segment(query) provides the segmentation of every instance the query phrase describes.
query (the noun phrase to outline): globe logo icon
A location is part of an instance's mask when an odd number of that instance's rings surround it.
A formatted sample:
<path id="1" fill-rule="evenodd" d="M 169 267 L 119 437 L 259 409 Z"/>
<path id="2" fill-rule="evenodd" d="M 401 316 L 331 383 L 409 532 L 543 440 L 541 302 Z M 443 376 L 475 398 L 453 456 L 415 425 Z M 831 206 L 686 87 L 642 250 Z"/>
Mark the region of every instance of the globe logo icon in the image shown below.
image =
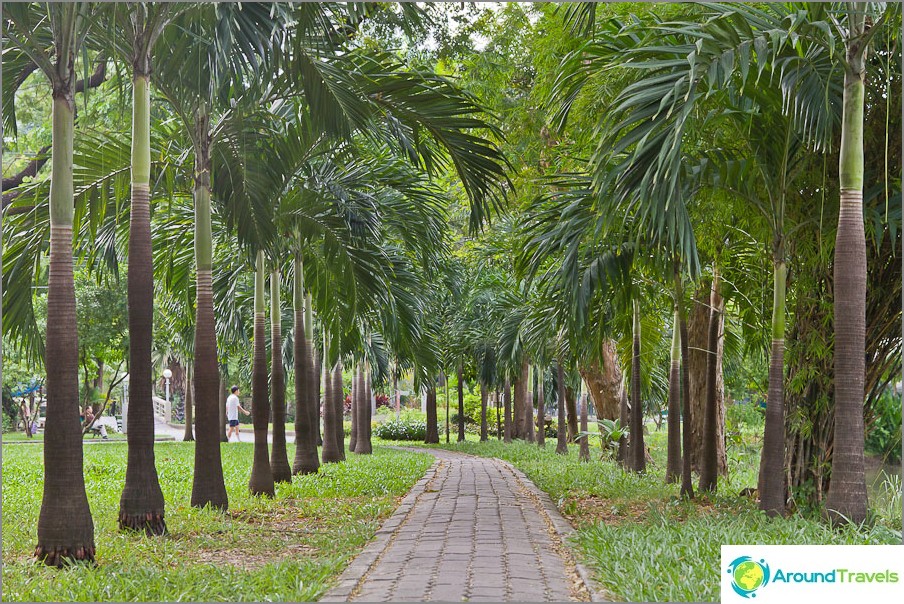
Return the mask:
<path id="1" fill-rule="evenodd" d="M 768 584 L 770 577 L 770 570 L 768 565 L 762 560 L 757 561 L 748 556 L 742 556 L 737 558 L 729 564 L 727 573 L 732 577 L 732 587 L 737 594 L 745 598 L 752 598 L 756 596 L 755 592 L 759 589 Z"/>

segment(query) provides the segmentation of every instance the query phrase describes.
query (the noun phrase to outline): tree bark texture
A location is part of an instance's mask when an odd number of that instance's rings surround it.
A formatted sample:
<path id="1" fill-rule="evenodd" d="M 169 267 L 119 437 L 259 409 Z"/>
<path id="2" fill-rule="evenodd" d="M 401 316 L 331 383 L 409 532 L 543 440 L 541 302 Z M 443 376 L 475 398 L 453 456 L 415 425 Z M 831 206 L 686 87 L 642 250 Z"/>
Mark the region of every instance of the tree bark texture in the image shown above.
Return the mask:
<path id="1" fill-rule="evenodd" d="M 567 425 L 567 442 L 575 442 L 578 433 L 579 415 L 577 407 L 576 394 L 574 389 L 566 384 L 565 391 L 565 398 Z"/>
<path id="2" fill-rule="evenodd" d="M 545 406 L 544 377 L 543 372 L 538 367 L 535 372 L 537 381 L 536 390 L 537 394 L 536 401 L 537 399 L 536 431 L 536 442 L 539 447 L 545 447 Z"/>
<path id="3" fill-rule="evenodd" d="M 293 474 L 308 474 L 317 472 L 320 464 L 317 449 L 317 440 L 319 429 L 319 406 L 317 400 L 311 397 L 317 388 L 318 376 L 312 356 L 313 343 L 307 334 L 306 303 L 304 292 L 303 266 L 300 258 L 296 255 L 294 262 L 293 298 L 294 314 L 294 342 L 295 404 L 296 408 L 295 423 L 296 447 L 292 470 Z M 313 422 L 316 414 L 317 428 Z"/>
<path id="4" fill-rule="evenodd" d="M 354 453 L 356 448 L 358 427 L 359 421 L 357 415 L 357 404 L 359 396 L 357 389 L 358 387 L 357 373 L 353 369 L 352 374 L 350 397 L 351 403 L 350 415 L 351 423 L 349 446 L 349 451 Z"/>
<path id="5" fill-rule="evenodd" d="M 692 409 L 691 434 L 691 441 L 693 445 L 691 461 L 693 472 L 702 472 L 701 460 L 704 437 L 704 427 L 707 396 L 707 371 L 709 355 L 709 342 L 711 298 L 712 281 L 706 280 L 697 291 L 691 312 L 688 318 L 689 344 L 689 384 Z M 722 368 L 724 341 L 720 336 L 716 350 L 716 401 L 717 407 L 716 424 L 717 470 L 720 475 L 725 475 L 727 471 L 727 460 L 725 448 L 724 427 L 725 410 L 724 399 L 724 378 Z M 721 334 L 724 327 L 724 314 L 719 312 L 719 328 Z M 724 307 L 724 301 L 719 296 L 720 312 Z"/>
<path id="6" fill-rule="evenodd" d="M 722 298 L 720 294 L 720 281 L 717 266 L 714 270 L 710 300 L 710 317 L 707 344 L 706 385 L 700 468 L 699 490 L 713 492 L 717 490 L 718 474 L 718 449 L 720 444 L 724 447 L 724 434 L 720 436 L 718 429 L 718 420 L 721 406 L 717 398 L 718 380 L 718 352 L 720 340 Z"/>
<path id="7" fill-rule="evenodd" d="M 588 425 L 588 395 L 583 393 L 579 396 L 580 416 L 580 430 L 582 434 L 579 440 L 579 462 L 590 462 L 589 448 Z"/>
<path id="8" fill-rule="evenodd" d="M 682 469 L 681 444 L 681 406 L 680 383 L 681 379 L 680 372 L 680 329 L 677 307 L 674 313 L 669 379 L 668 415 L 667 424 L 667 460 L 666 483 L 674 483 L 680 480 Z"/>
<path id="9" fill-rule="evenodd" d="M 619 409 L 623 379 L 623 373 L 619 363 L 615 342 L 611 340 L 606 340 L 601 347 L 602 365 L 595 360 L 581 369 L 580 373 L 586 384 L 595 408 L 597 418 L 614 420 L 618 418 L 620 414 Z"/>
<path id="10" fill-rule="evenodd" d="M 487 441 L 488 437 L 487 411 L 488 401 L 488 388 L 486 384 L 481 381 L 480 386 L 481 411 L 480 414 L 480 441 L 483 442 Z"/>
<path id="11" fill-rule="evenodd" d="M 457 368 L 457 376 L 458 414 L 458 433 L 457 442 L 461 442 L 465 441 L 465 422 L 464 399 L 464 394 L 463 389 L 464 385 L 463 370 L 461 365 L 459 364 Z"/>
<path id="12" fill-rule="evenodd" d="M 512 442 L 512 434 L 513 430 L 512 421 L 512 387 L 510 378 L 506 377 L 505 382 L 503 398 L 504 416 L 504 425 L 503 430 L 504 442 L 508 443 Z"/>
<path id="13" fill-rule="evenodd" d="M 646 451 L 643 432 L 643 407 L 641 397 L 641 333 L 640 308 L 639 303 L 635 300 L 634 307 L 631 384 L 631 397 L 629 466 L 631 470 L 640 473 L 645 471 L 646 461 L 645 455 Z"/>
<path id="14" fill-rule="evenodd" d="M 426 429 L 425 444 L 432 444 L 439 443 L 439 436 L 437 426 L 438 419 L 437 408 L 437 399 L 435 383 L 432 379 L 427 389 L 426 412 Z"/>
<path id="15" fill-rule="evenodd" d="M 190 369 L 185 372 L 186 378 L 186 383 L 184 397 L 184 406 L 185 410 L 184 414 L 185 428 L 183 438 L 184 442 L 194 442 L 193 421 L 193 386 Z"/>

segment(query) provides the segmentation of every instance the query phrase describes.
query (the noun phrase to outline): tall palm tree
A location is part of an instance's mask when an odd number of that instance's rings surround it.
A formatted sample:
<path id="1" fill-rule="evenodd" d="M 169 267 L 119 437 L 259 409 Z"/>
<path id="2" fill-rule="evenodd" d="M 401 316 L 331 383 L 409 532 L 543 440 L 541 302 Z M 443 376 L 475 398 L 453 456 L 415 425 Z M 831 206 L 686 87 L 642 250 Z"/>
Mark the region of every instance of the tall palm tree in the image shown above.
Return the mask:
<path id="1" fill-rule="evenodd" d="M 273 473 L 270 465 L 267 439 L 270 410 L 266 353 L 266 312 L 265 291 L 266 273 L 264 251 L 257 251 L 255 263 L 254 296 L 254 336 L 252 370 L 252 415 L 254 430 L 254 453 L 249 485 L 250 492 L 254 495 L 274 496 L 275 492 Z"/>
<path id="2" fill-rule="evenodd" d="M 81 427 L 74 420 L 78 410 L 78 347 L 75 315 L 76 307 L 73 272 L 73 219 L 74 197 L 72 168 L 73 162 L 75 62 L 93 17 L 93 8 L 86 2 L 63 4 L 49 4 L 44 8 L 29 4 L 4 6 L 4 32 L 9 41 L 29 57 L 50 81 L 53 96 L 50 204 L 50 247 L 45 364 L 48 370 L 46 385 L 47 408 L 44 453 L 44 490 L 38 522 L 38 541 L 34 557 L 49 566 L 62 566 L 68 559 L 93 561 L 95 552 L 94 526 L 85 491 Z"/>
<path id="3" fill-rule="evenodd" d="M 718 474 L 717 459 L 717 433 L 716 426 L 718 410 L 716 396 L 717 368 L 716 357 L 720 332 L 719 274 L 717 265 L 713 270 L 713 279 L 711 291 L 708 329 L 706 391 L 706 398 L 704 412 L 704 422 L 701 467 L 699 483 L 699 491 L 716 491 Z"/>
<path id="4" fill-rule="evenodd" d="M 868 511 L 864 464 L 863 411 L 865 362 L 866 248 L 863 215 L 863 125 L 866 65 L 870 41 L 888 17 L 891 7 L 886 8 L 876 20 L 868 3 L 846 3 L 844 27 L 835 21 L 845 48 L 841 140 L 839 163 L 840 206 L 834 258 L 835 394 L 835 430 L 832 475 L 825 505 L 831 520 L 864 523 Z"/>
<path id="5" fill-rule="evenodd" d="M 119 28 L 128 38 L 127 56 L 132 66 L 133 105 L 131 162 L 132 166 L 128 270 L 129 322 L 130 345 L 129 352 L 129 407 L 128 456 L 125 485 L 120 501 L 119 526 L 158 535 L 165 533 L 164 500 L 155 468 L 151 362 L 154 290 L 152 248 L 150 226 L 150 180 L 151 158 L 150 121 L 150 82 L 153 47 L 177 8 L 172 5 L 159 5 L 136 3 L 125 16 L 120 13 L 121 24 Z M 189 400 L 186 396 L 186 435 L 192 438 Z"/>
<path id="6" fill-rule="evenodd" d="M 633 302 L 633 329 L 631 387 L 630 436 L 629 462 L 628 467 L 632 470 L 640 473 L 645 471 L 646 463 L 646 452 L 643 434 L 643 406 L 641 400 L 641 328 L 640 303 L 636 298 Z"/>
<path id="7" fill-rule="evenodd" d="M 335 419 L 336 409 L 334 403 L 334 392 L 333 367 L 338 365 L 338 360 L 334 364 L 332 360 L 329 331 L 324 324 L 323 333 L 323 402 L 322 406 L 323 428 L 323 438 L 322 459 L 323 463 L 333 463 L 341 460 L 338 443 L 340 439 L 336 433 L 336 423 Z M 359 443 L 362 441 L 359 434 Z"/>
<path id="8" fill-rule="evenodd" d="M 680 345 L 679 320 L 677 308 L 674 309 L 669 379 L 667 454 L 666 483 L 676 482 L 680 479 L 682 463 L 681 454 L 681 422 L 680 415 L 681 411 L 680 376 Z"/>

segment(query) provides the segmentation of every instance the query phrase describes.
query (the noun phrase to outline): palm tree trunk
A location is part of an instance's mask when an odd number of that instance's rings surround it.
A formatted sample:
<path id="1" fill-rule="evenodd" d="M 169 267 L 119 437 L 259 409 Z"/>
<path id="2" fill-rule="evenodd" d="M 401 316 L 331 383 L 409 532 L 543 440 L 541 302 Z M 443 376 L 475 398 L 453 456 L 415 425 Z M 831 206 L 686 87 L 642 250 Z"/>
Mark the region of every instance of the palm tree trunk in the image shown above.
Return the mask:
<path id="1" fill-rule="evenodd" d="M 295 423 L 296 447 L 292 470 L 293 474 L 308 474 L 317 472 L 320 464 L 317 451 L 317 436 L 311 407 L 317 407 L 316 401 L 311 399 L 314 388 L 310 381 L 318 381 L 314 372 L 312 356 L 312 341 L 308 336 L 309 325 L 306 320 L 306 303 L 304 289 L 303 263 L 297 252 L 294 262 L 293 300 L 294 312 L 294 343 L 295 402 L 296 410 Z M 319 425 L 319 412 L 316 420 Z"/>
<path id="2" fill-rule="evenodd" d="M 358 385 L 357 374 L 354 367 L 352 373 L 352 379 L 350 396 L 351 402 L 350 416 L 351 426 L 349 445 L 349 451 L 354 453 L 356 448 L 358 427 L 359 422 L 357 415 L 357 400 L 359 395 L 357 391 Z"/>
<path id="3" fill-rule="evenodd" d="M 309 348 L 309 356 L 306 361 L 308 369 L 308 407 L 309 419 L 312 432 L 311 440 L 314 454 L 315 456 L 317 447 L 322 447 L 323 442 L 321 428 L 321 415 L 320 406 L 321 394 L 320 390 L 321 386 L 320 374 L 322 364 L 314 337 L 314 326 L 312 296 L 308 291 L 304 298 L 304 329 Z"/>
<path id="4" fill-rule="evenodd" d="M 372 374 L 369 362 L 365 361 L 364 367 L 365 371 L 364 376 L 364 389 L 365 397 L 364 401 L 365 415 L 366 420 L 363 426 L 366 440 L 366 454 L 372 453 L 372 429 L 373 411 Z"/>
<path id="5" fill-rule="evenodd" d="M 47 310 L 46 350 L 45 365 L 48 369 L 46 384 L 47 406 L 44 451 L 44 489 L 38 524 L 38 542 L 34 557 L 50 566 L 62 566 L 65 560 L 95 560 L 94 527 L 85 489 L 83 469 L 83 447 L 81 427 L 77 421 L 79 402 L 78 347 L 72 249 L 73 195 L 72 164 L 73 149 L 74 105 L 71 88 L 54 92 L 52 116 L 52 164 L 50 206 L 51 234 Z"/>
<path id="6" fill-rule="evenodd" d="M 580 430 L 582 434 L 579 443 L 579 462 L 590 462 L 589 449 L 588 422 L 588 395 L 584 393 L 579 394 L 580 414 Z"/>
<path id="7" fill-rule="evenodd" d="M 269 419 L 269 402 L 266 340 L 266 316 L 265 287 L 266 275 L 263 251 L 258 251 L 255 266 L 254 311 L 252 375 L 252 417 L 254 429 L 254 453 L 249 485 L 249 489 L 252 495 L 274 496 L 275 492 L 274 480 L 269 461 L 269 453 L 267 440 Z"/>
<path id="8" fill-rule="evenodd" d="M 286 418 L 285 375 L 282 351 L 281 318 L 281 298 L 280 293 L 281 277 L 279 268 L 275 265 L 271 272 L 270 290 L 271 290 L 271 403 L 273 422 L 273 429 L 271 457 L 270 462 L 274 483 L 291 482 L 292 473 L 288 461 L 285 424 Z"/>
<path id="9" fill-rule="evenodd" d="M 448 444 L 450 441 L 450 408 L 449 385 L 448 375 L 444 373 L 443 369 L 443 378 L 445 389 L 445 403 L 446 421 L 445 419 L 446 427 L 446 443 Z"/>
<path id="10" fill-rule="evenodd" d="M 717 430 L 718 413 L 717 386 L 718 351 L 720 324 L 720 307 L 719 278 L 718 267 L 714 267 L 710 301 L 710 314 L 708 330 L 706 376 L 706 398 L 703 429 L 703 436 L 699 490 L 715 492 L 717 486 L 718 475 Z"/>
<path id="11" fill-rule="evenodd" d="M 329 349 L 329 335 L 324 325 L 323 334 L 323 406 L 323 436 L 322 459 L 323 463 L 332 463 L 340 461 L 340 456 L 337 448 L 338 438 L 335 432 L 335 407 L 333 403 L 334 390 L 329 363 L 330 356 Z"/>
<path id="12" fill-rule="evenodd" d="M 832 470 L 826 502 L 826 510 L 830 520 L 859 524 L 865 521 L 868 508 L 864 466 L 864 429 L 863 416 L 865 361 L 865 323 L 867 263 L 863 214 L 863 186 L 864 170 L 863 147 L 864 83 L 867 46 L 865 17 L 866 3 L 852 3 L 848 18 L 851 23 L 850 37 L 846 42 L 846 55 L 842 118 L 842 130 L 839 163 L 840 207 L 834 258 L 835 396 L 835 422 Z"/>
<path id="13" fill-rule="evenodd" d="M 512 385 L 509 377 L 505 377 L 505 381 L 503 398 L 504 414 L 503 425 L 504 443 L 512 443 Z"/>
<path id="14" fill-rule="evenodd" d="M 118 521 L 121 529 L 142 530 L 150 535 L 162 535 L 166 530 L 164 515 L 164 499 L 155 467 L 151 363 L 153 320 L 153 264 L 150 225 L 149 183 L 150 179 L 150 104 L 149 63 L 146 71 L 138 71 L 138 64 L 133 78 L 132 179 L 128 263 L 129 366 L 130 378 L 129 386 L 128 455 L 125 484 L 121 497 Z M 187 419 L 186 432 L 190 437 L 191 426 Z"/>
<path id="15" fill-rule="evenodd" d="M 779 248 L 776 252 L 774 267 L 774 296 L 772 326 L 772 347 L 769 370 L 769 379 L 765 426 L 758 487 L 760 498 L 760 509 L 772 516 L 784 515 L 786 502 L 784 476 L 785 454 L 784 431 L 784 350 L 786 287 L 787 270 Z"/>
<path id="16" fill-rule="evenodd" d="M 523 425 L 524 407 L 526 396 L 526 378 L 524 377 L 523 364 L 517 374 L 514 381 L 513 386 L 512 415 L 511 437 L 514 439 L 524 438 Z"/>
<path id="17" fill-rule="evenodd" d="M 358 438 L 355 452 L 359 454 L 372 454 L 372 447 L 370 429 L 371 419 L 370 404 L 369 372 L 366 362 L 362 368 L 359 368 L 359 388 L 358 411 L 359 424 L 358 431 Z"/>
<path id="18" fill-rule="evenodd" d="M 678 312 L 676 307 L 674 312 L 669 381 L 667 453 L 666 483 L 672 483 L 678 482 L 682 471 L 681 442 L 680 357 L 680 332 Z"/>
<path id="19" fill-rule="evenodd" d="M 464 406 L 464 397 L 463 390 L 464 382 L 462 365 L 459 363 L 457 370 L 457 379 L 458 409 L 458 433 L 457 442 L 461 442 L 465 441 L 465 429 Z"/>
<path id="20" fill-rule="evenodd" d="M 682 462 L 682 475 L 680 491 L 681 497 L 694 498 L 693 490 L 690 453 L 693 447 L 690 430 L 691 416 L 690 394 L 688 368 L 689 350 L 688 341 L 687 318 L 684 302 L 684 292 L 679 268 L 676 262 L 674 274 L 675 284 L 675 297 L 678 316 L 681 357 L 681 394 L 683 414 L 682 439 L 683 458 Z"/>
<path id="21" fill-rule="evenodd" d="M 344 398 L 343 381 L 342 377 L 343 373 L 343 366 L 340 358 L 335 367 L 332 376 L 333 399 L 331 402 L 334 410 L 333 414 L 334 426 L 333 432 L 338 453 L 338 461 L 342 461 L 346 460 L 345 451 L 344 416 Z"/>
<path id="22" fill-rule="evenodd" d="M 488 395 L 488 389 L 486 384 L 482 381 L 480 381 L 481 414 L 480 415 L 480 441 L 483 442 L 487 441 L 488 431 L 487 417 Z"/>
<path id="23" fill-rule="evenodd" d="M 537 402 L 536 438 L 536 442 L 539 447 L 545 447 L 545 406 L 544 377 L 544 372 L 539 367 L 535 369 L 536 389 L 537 394 L 536 398 Z"/>
<path id="24" fill-rule="evenodd" d="M 194 442 L 193 419 L 193 387 L 191 371 L 191 367 L 188 367 L 185 373 L 186 377 L 186 385 L 184 398 L 185 402 L 185 413 L 184 417 L 185 421 L 185 428 L 183 438 L 183 442 Z"/>
<path id="25" fill-rule="evenodd" d="M 629 468 L 636 472 L 644 472 L 646 464 L 645 452 L 646 452 L 643 433 L 643 408 L 641 398 L 640 351 L 641 335 L 640 304 L 636 299 L 634 303 L 632 372 L 631 381 L 631 393 L 630 436 L 631 442 L 629 452 Z"/>
<path id="26" fill-rule="evenodd" d="M 560 358 L 557 362 L 557 436 L 556 454 L 567 455 L 567 438 L 565 400 L 565 383 L 564 370 Z"/>
<path id="27" fill-rule="evenodd" d="M 194 193 L 195 211 L 195 242 L 197 294 L 194 369 L 195 382 L 196 428 L 195 467 L 191 503 L 195 507 L 209 506 L 223 510 L 228 509 L 228 500 L 223 475 L 219 435 L 217 427 L 219 416 L 217 396 L 219 388 L 219 373 L 212 285 L 212 234 L 211 213 L 209 116 L 203 103 L 196 114 L 195 185 Z"/>
<path id="28" fill-rule="evenodd" d="M 526 440 L 531 443 L 535 442 L 535 434 L 534 403 L 537 398 L 536 393 L 536 386 L 533 366 L 527 362 L 523 367 L 525 382 L 525 404 L 523 422 Z"/>
<path id="29" fill-rule="evenodd" d="M 501 440 L 503 436 L 502 432 L 501 415 L 501 391 L 497 388 L 495 392 L 495 399 L 494 397 L 495 405 L 496 428 L 497 430 L 497 440 Z"/>
<path id="30" fill-rule="evenodd" d="M 426 406 L 426 427 L 425 444 L 434 444 L 439 443 L 439 437 L 437 427 L 437 402 L 435 382 L 431 379 L 428 386 Z"/>

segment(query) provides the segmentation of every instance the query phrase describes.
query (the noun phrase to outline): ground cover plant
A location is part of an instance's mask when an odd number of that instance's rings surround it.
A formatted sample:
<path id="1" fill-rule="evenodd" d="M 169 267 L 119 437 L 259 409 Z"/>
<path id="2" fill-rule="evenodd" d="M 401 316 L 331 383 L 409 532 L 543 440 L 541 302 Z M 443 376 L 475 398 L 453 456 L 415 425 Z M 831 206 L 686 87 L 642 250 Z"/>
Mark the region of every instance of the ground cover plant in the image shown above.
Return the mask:
<path id="1" fill-rule="evenodd" d="M 164 443 L 156 446 L 158 472 L 168 508 L 168 534 L 160 539 L 117 530 L 116 509 L 125 471 L 126 445 L 112 444 L 85 447 L 86 488 L 97 533 L 97 566 L 78 565 L 58 571 L 33 562 L 43 469 L 41 463 L 42 445 L 11 445 L 2 447 L 3 599 L 9 601 L 306 601 L 318 598 L 363 545 L 432 462 L 431 456 L 377 447 L 370 456 L 350 456 L 345 463 L 325 465 L 317 475 L 296 476 L 291 484 L 278 484 L 275 499 L 259 498 L 247 494 L 253 447 L 251 443 L 223 445 L 224 474 L 231 505 L 227 514 L 189 506 L 192 444 Z"/>

